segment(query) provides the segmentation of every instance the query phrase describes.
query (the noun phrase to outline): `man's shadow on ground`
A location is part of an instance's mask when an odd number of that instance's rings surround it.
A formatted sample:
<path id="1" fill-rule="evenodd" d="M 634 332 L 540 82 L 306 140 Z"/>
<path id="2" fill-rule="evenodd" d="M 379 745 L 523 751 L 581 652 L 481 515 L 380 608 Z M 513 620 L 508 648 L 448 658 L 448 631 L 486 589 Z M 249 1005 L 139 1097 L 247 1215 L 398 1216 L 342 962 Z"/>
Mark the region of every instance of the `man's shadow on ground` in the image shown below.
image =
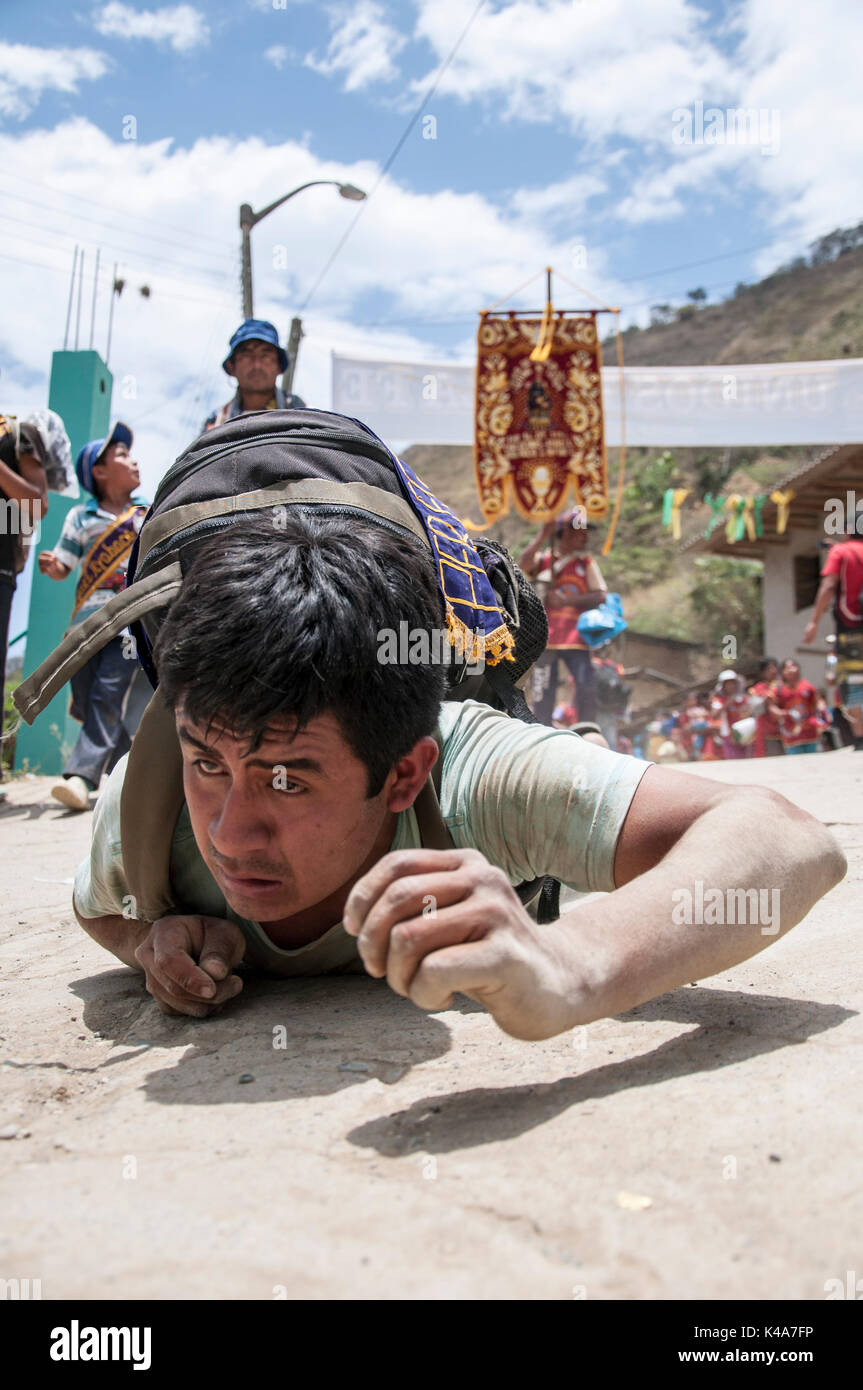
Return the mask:
<path id="1" fill-rule="evenodd" d="M 417 1149 L 433 1155 L 513 1138 L 577 1105 L 622 1091 L 716 1070 L 795 1044 L 842 1023 L 856 1012 L 835 1005 L 699 987 L 678 989 L 618 1017 L 619 1021 L 669 1021 L 692 1024 L 693 1030 L 671 1039 L 641 1055 L 606 1064 L 548 1083 L 498 1088 L 475 1088 L 446 1096 L 434 1095 L 417 1101 L 405 1109 L 355 1127 L 345 1138 L 361 1147 L 374 1148 L 383 1156 L 397 1156 Z"/>
<path id="2" fill-rule="evenodd" d="M 275 981 L 248 976 L 243 992 L 226 1010 L 203 1021 L 165 1016 L 144 991 L 139 977 L 125 970 L 100 973 L 73 983 L 73 989 L 84 1002 L 84 1024 L 123 1048 L 102 1065 L 115 1066 L 152 1047 L 183 1050 L 175 1065 L 150 1072 L 143 1086 L 149 1100 L 165 1105 L 269 1102 L 330 1095 L 373 1078 L 395 1085 L 414 1065 L 445 1055 L 452 1045 L 447 1023 L 394 994 L 384 982 L 353 975 Z M 590 1068 L 590 1031 L 585 1052 L 578 1051 L 577 1073 L 533 1085 L 485 1087 L 432 1095 L 355 1128 L 346 1137 L 353 1143 L 391 1157 L 418 1149 L 438 1154 L 514 1137 L 577 1105 L 621 1091 L 715 1070 L 798 1043 L 841 1024 L 855 1012 L 838 1005 L 699 987 L 676 990 L 618 1017 L 624 1022 L 667 1021 L 691 1025 L 691 1030 L 636 1056 Z M 452 1008 L 460 1013 L 485 1012 L 478 1004 L 457 995 Z"/>
<path id="3" fill-rule="evenodd" d="M 452 1043 L 447 1024 L 396 995 L 384 982 L 356 974 L 276 980 L 246 973 L 242 993 L 222 1010 L 203 1020 L 164 1015 L 144 990 L 141 976 L 126 970 L 105 972 L 72 982 L 71 988 L 83 1002 L 83 1021 L 96 1035 L 113 1040 L 119 1048 L 103 1066 L 113 1067 L 150 1048 L 181 1050 L 175 1065 L 152 1071 L 142 1089 L 156 1103 L 212 1105 L 277 1101 L 332 1094 L 374 1078 L 393 1085 L 415 1065 L 446 1054 Z M 482 1011 L 479 1005 L 463 999 L 465 1007 Z"/>

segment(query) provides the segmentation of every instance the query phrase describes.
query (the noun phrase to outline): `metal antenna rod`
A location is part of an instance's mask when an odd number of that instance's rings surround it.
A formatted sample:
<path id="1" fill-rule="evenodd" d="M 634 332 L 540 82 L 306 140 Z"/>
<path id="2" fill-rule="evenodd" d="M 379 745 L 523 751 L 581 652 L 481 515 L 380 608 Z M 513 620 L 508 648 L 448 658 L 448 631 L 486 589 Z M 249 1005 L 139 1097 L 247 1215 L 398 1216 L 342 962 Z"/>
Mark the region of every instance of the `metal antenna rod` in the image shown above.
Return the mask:
<path id="1" fill-rule="evenodd" d="M 64 351 L 67 349 L 71 319 L 72 304 L 74 295 L 74 286 L 78 257 L 79 246 L 76 244 L 74 249 L 73 264 L 70 282 L 69 298 L 68 302 L 63 345 Z"/>
<path id="2" fill-rule="evenodd" d="M 75 349 L 77 351 L 79 347 L 79 341 L 81 309 L 83 273 L 85 255 L 85 251 L 82 247 L 79 266 L 78 289 L 78 294 L 76 318 Z"/>
<path id="3" fill-rule="evenodd" d="M 96 256 L 91 314 L 91 318 L 89 348 L 92 350 L 94 337 L 95 321 L 100 255 L 100 248 L 97 247 Z"/>
<path id="4" fill-rule="evenodd" d="M 107 367 L 109 360 L 111 347 L 113 318 L 114 312 L 114 303 L 116 295 L 117 277 L 118 263 L 114 263 L 110 296 L 110 301 L 107 342 L 105 362 Z"/>

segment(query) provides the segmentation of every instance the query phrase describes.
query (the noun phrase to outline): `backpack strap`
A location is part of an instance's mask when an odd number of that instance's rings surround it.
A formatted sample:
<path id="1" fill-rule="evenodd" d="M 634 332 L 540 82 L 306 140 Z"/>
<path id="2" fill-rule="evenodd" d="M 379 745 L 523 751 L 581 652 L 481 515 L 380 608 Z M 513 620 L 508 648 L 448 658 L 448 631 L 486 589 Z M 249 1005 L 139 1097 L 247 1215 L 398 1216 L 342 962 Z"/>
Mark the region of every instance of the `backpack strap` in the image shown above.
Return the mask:
<path id="1" fill-rule="evenodd" d="M 438 757 L 430 775 L 413 804 L 419 830 L 422 847 L 440 850 L 454 848 L 454 842 L 443 818 L 439 802 L 441 785 L 443 746 L 439 729 L 435 728 L 433 733 L 438 749 Z"/>
<path id="2" fill-rule="evenodd" d="M 443 819 L 433 781 L 428 778 L 413 804 L 419 830 L 422 848 L 441 850 L 454 848 L 454 842 Z"/>
<path id="3" fill-rule="evenodd" d="M 527 907 L 538 898 L 537 921 L 541 926 L 554 921 L 559 917 L 560 882 L 549 875 L 516 885 L 514 889 L 523 906 Z M 450 848 L 454 843 L 443 821 L 439 805 L 442 775 L 443 746 L 439 730 L 435 728 L 434 735 L 440 753 L 420 797 L 430 789 L 434 800 L 434 809 L 449 843 L 443 844 L 432 844 L 430 840 L 426 840 L 420 820 L 419 796 L 415 805 L 423 845 L 433 848 Z M 500 693 L 518 707 L 519 700 L 528 714 L 525 722 L 537 722 L 519 691 L 504 678 L 496 687 Z M 511 707 L 508 712 L 513 715 Z"/>
<path id="4" fill-rule="evenodd" d="M 14 692 L 14 703 L 25 722 L 30 725 L 59 690 L 89 659 L 127 626 L 152 610 L 170 604 L 181 587 L 182 571 L 179 562 L 174 562 L 116 595 L 83 621 L 71 628 L 58 646 Z"/>
<path id="5" fill-rule="evenodd" d="M 157 690 L 151 698 L 132 741 L 121 796 L 120 816 L 122 856 L 125 878 L 134 902 L 134 915 L 138 920 L 150 922 L 178 910 L 171 885 L 170 864 L 174 831 L 184 803 L 182 756 L 173 714 Z"/>

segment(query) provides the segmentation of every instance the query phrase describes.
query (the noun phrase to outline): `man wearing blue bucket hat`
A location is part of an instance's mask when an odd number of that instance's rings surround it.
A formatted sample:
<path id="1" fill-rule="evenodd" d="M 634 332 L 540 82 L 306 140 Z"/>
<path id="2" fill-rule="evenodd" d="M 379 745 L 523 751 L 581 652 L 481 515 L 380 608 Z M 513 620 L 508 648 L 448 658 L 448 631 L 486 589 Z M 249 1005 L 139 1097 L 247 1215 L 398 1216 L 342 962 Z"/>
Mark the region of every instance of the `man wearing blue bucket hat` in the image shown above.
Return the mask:
<path id="1" fill-rule="evenodd" d="M 90 441 L 79 453 L 74 467 L 80 484 L 90 495 L 88 502 L 70 509 L 55 548 L 38 555 L 39 570 L 53 580 L 63 580 L 80 565 L 71 625 L 82 622 L 123 589 L 131 550 L 148 506 L 136 493 L 140 480 L 138 466 L 131 456 L 132 432 L 123 422 L 116 422 L 106 438 Z M 60 780 L 52 789 L 52 796 L 71 810 L 88 810 L 90 793 L 98 788 L 101 777 L 127 749 L 146 703 L 141 692 L 150 692 L 134 657 L 132 639 L 119 635 L 98 651 L 72 679 L 72 711 L 83 727 Z"/>
<path id="2" fill-rule="evenodd" d="M 285 393 L 277 383 L 277 377 L 288 369 L 288 355 L 280 344 L 275 326 L 267 321 L 250 318 L 243 321 L 230 340 L 228 354 L 222 365 L 225 372 L 237 380 L 237 392 L 231 401 L 209 415 L 203 425 L 203 432 L 245 413 L 271 409 L 302 408 L 306 404 L 299 396 Z"/>

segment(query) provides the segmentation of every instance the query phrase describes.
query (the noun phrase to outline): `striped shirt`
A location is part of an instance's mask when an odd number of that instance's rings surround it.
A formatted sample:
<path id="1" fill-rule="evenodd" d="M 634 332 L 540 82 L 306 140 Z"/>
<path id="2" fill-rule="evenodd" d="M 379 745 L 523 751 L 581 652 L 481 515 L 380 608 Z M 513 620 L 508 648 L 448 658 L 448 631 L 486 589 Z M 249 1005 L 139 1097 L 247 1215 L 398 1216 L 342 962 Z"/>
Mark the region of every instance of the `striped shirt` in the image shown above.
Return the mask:
<path id="1" fill-rule="evenodd" d="M 54 556 L 70 570 L 77 568 L 99 538 L 117 518 L 114 514 L 102 508 L 95 497 L 90 497 L 86 503 L 72 508 L 64 521 L 60 537 L 53 549 Z M 73 624 L 77 624 L 97 610 L 124 588 L 128 559 L 107 576 L 73 618 Z M 138 496 L 131 499 L 140 509 L 134 520 L 136 532 L 140 531 L 148 504 Z"/>

